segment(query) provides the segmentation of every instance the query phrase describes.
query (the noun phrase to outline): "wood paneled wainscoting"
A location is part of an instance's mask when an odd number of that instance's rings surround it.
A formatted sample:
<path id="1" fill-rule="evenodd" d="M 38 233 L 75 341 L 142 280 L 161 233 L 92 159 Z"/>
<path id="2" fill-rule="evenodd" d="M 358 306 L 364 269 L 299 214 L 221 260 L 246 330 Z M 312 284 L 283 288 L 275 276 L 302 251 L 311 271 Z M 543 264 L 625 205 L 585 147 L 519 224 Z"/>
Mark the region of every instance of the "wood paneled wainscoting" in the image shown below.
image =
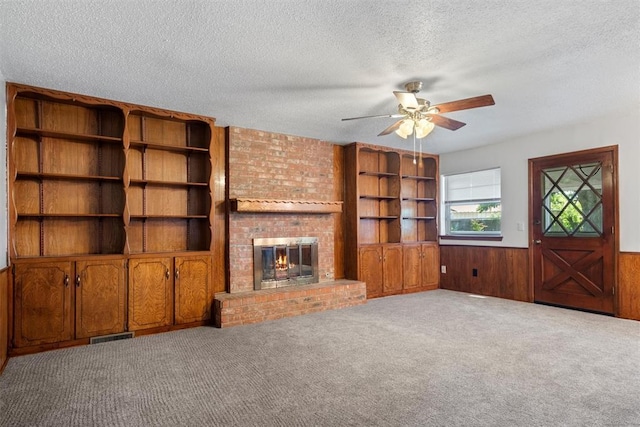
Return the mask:
<path id="1" fill-rule="evenodd" d="M 529 261 L 527 248 L 513 248 L 445 245 L 441 245 L 440 249 L 441 265 L 446 267 L 446 273 L 441 273 L 440 280 L 440 288 L 516 300 L 533 302 L 533 291 L 529 284 Z M 618 258 L 618 278 L 616 287 L 617 305 L 615 313 L 617 317 L 635 320 L 640 320 L 640 253 L 633 252 L 620 252 Z"/>
<path id="2" fill-rule="evenodd" d="M 617 316 L 624 318 L 636 320 L 640 320 L 640 253 L 635 253 L 623 252 L 619 254 L 618 261 L 619 268 L 617 292 L 618 298 Z"/>
<path id="3" fill-rule="evenodd" d="M 527 248 L 515 248 L 493 247 L 446 245 L 440 245 L 440 251 L 441 265 L 446 267 L 446 273 L 441 273 L 440 280 L 440 288 L 508 299 L 532 302 L 533 298 L 532 292 L 529 282 L 529 257 Z"/>
<path id="4" fill-rule="evenodd" d="M 7 361 L 8 355 L 8 341 L 9 319 L 9 294 L 8 285 L 9 269 L 5 268 L 0 271 L 0 373 L 2 372 Z"/>

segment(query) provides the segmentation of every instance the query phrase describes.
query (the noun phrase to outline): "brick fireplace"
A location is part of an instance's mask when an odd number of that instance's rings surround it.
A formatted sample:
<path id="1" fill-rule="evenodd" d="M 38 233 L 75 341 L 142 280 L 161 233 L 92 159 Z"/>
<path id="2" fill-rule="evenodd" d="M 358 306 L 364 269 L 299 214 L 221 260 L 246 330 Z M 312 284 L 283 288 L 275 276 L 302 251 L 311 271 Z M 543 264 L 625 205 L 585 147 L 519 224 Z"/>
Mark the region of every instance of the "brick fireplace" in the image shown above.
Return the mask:
<path id="1" fill-rule="evenodd" d="M 228 171 L 227 183 L 230 199 L 263 199 L 308 201 L 337 201 L 335 186 L 342 187 L 342 182 L 334 182 L 334 144 L 324 141 L 255 130 L 232 127 L 228 129 Z M 334 214 L 259 212 L 233 212 L 229 212 L 229 293 L 253 291 L 253 239 L 260 238 L 292 237 L 305 236 L 318 238 L 318 261 L 319 277 L 321 281 L 336 279 L 334 264 L 334 243 L 336 229 Z"/>
<path id="2" fill-rule="evenodd" d="M 342 256 L 336 257 L 336 247 L 341 248 L 337 236 L 341 236 L 341 214 L 313 210 L 288 212 L 271 209 L 252 211 L 229 210 L 228 221 L 229 284 L 225 294 L 216 294 L 215 309 L 216 325 L 223 326 L 248 323 L 366 302 L 366 291 L 363 283 L 340 280 L 343 276 L 341 265 Z M 311 200 L 320 205 L 342 200 L 342 177 L 333 170 L 341 151 L 333 144 L 320 140 L 233 127 L 227 130 L 228 155 L 227 179 L 228 199 L 261 199 L 291 201 L 305 204 Z M 317 239 L 318 261 L 317 272 L 319 283 L 299 285 L 280 291 L 271 289 L 254 291 L 254 239 L 266 239 L 305 236 Z M 248 312 L 253 312 L 250 316 L 242 316 Z"/>

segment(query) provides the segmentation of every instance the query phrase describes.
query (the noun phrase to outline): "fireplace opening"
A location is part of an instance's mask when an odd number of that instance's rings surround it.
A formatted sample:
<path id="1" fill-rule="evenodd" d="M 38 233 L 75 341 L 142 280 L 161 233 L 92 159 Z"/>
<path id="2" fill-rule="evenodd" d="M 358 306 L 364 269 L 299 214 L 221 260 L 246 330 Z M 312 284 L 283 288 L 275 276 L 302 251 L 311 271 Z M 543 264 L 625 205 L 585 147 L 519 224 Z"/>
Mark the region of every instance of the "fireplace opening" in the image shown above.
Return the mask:
<path id="1" fill-rule="evenodd" d="M 318 263 L 318 239 L 311 237 L 303 237 L 301 238 L 262 238 L 253 240 L 254 254 L 254 290 L 274 288 L 319 282 Z"/>

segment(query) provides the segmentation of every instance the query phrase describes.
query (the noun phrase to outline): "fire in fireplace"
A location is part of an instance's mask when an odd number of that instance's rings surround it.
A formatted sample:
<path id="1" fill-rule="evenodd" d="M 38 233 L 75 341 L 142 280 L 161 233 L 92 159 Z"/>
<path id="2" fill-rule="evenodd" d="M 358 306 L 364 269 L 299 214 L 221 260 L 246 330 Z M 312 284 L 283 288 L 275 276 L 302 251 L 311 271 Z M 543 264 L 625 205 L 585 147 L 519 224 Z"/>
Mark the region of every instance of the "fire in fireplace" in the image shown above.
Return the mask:
<path id="1" fill-rule="evenodd" d="M 318 239 L 311 237 L 302 237 L 300 238 L 261 238 L 253 240 L 254 256 L 254 289 L 256 290 L 306 284 L 319 282 L 318 263 Z"/>

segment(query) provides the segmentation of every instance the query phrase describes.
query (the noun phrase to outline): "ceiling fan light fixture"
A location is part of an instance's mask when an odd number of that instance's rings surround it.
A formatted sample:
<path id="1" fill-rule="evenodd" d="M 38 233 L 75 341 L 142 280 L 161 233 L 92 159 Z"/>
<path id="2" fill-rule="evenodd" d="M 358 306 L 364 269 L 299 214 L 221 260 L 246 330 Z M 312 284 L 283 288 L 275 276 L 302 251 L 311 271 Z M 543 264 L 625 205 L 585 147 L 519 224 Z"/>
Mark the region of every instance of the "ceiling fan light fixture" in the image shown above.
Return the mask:
<path id="1" fill-rule="evenodd" d="M 411 119 L 405 119 L 400 126 L 396 131 L 396 134 L 405 139 L 410 135 L 413 133 L 414 125 L 415 125 L 413 120 Z"/>
<path id="2" fill-rule="evenodd" d="M 430 121 L 424 118 L 423 118 L 418 121 L 417 122 L 415 127 L 416 129 L 416 137 L 419 139 L 425 138 L 434 128 L 435 125 Z"/>
<path id="3" fill-rule="evenodd" d="M 433 105 L 426 98 L 419 98 L 415 95 L 422 89 L 422 83 L 418 81 L 405 83 L 405 91 L 392 91 L 399 103 L 396 114 L 388 114 L 345 118 L 341 120 L 351 120 L 378 117 L 387 117 L 400 119 L 378 134 L 378 137 L 395 133 L 405 140 L 411 135 L 416 139 L 422 139 L 429 135 L 435 126 L 454 131 L 464 126 L 465 123 L 440 115 L 446 113 L 494 105 L 495 101 L 490 94 Z"/>

